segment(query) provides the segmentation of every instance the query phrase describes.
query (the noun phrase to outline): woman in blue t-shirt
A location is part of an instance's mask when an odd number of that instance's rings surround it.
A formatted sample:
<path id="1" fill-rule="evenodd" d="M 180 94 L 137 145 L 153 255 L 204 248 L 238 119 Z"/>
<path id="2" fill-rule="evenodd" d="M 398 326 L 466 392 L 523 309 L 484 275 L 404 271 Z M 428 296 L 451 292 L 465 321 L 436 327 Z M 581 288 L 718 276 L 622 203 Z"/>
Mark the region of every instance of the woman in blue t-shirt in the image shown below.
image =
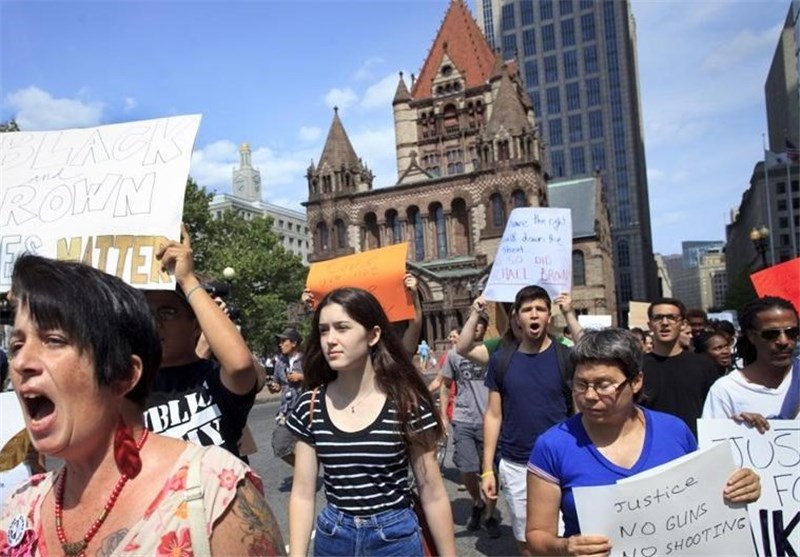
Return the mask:
<path id="1" fill-rule="evenodd" d="M 537 439 L 528 464 L 527 515 L 526 540 L 535 555 L 606 555 L 612 550 L 608 536 L 580 533 L 572 490 L 574 487 L 606 485 L 663 464 L 697 449 L 697 443 L 692 433 L 681 419 L 671 415 L 649 410 L 637 405 L 643 384 L 641 342 L 630 332 L 619 328 L 586 332 L 571 351 L 570 359 L 574 373 L 571 383 L 576 408 L 579 413 L 544 433 Z M 760 494 L 760 479 L 751 469 L 739 469 L 731 475 L 723 492 L 725 500 L 732 503 L 748 503 L 757 500 Z M 564 516 L 564 537 L 558 537 L 559 509 Z"/>
<path id="2" fill-rule="evenodd" d="M 326 295 L 317 307 L 304 357 L 304 382 L 308 389 L 288 417 L 287 426 L 298 438 L 289 513 L 290 556 L 305 556 L 312 529 L 315 525 L 314 556 L 422 556 L 423 548 L 419 522 L 412 506 L 412 488 L 408 472 L 410 463 L 438 555 L 456 555 L 451 507 L 435 456 L 437 441 L 444 434 L 429 391 L 375 297 L 363 289 L 342 287 Z M 314 521 L 318 466 L 322 463 L 327 505 Z"/>

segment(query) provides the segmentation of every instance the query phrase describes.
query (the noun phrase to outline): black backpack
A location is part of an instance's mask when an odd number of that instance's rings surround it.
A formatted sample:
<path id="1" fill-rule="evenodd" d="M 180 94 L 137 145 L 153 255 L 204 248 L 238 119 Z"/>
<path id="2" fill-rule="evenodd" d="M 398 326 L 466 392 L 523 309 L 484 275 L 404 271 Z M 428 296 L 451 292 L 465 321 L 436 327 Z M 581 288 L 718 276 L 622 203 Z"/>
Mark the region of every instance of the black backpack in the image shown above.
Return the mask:
<path id="1" fill-rule="evenodd" d="M 566 403 L 568 416 L 574 414 L 574 407 L 572 399 L 572 394 L 569 384 L 571 374 L 570 370 L 569 357 L 570 349 L 559 342 L 556 338 L 550 337 L 555 348 L 558 365 L 561 376 L 561 381 L 562 393 Z M 519 342 L 502 344 L 498 350 L 498 354 L 497 365 L 495 371 L 495 381 L 498 387 L 498 391 L 502 391 L 503 380 L 506 373 L 512 357 L 519 347 Z"/>

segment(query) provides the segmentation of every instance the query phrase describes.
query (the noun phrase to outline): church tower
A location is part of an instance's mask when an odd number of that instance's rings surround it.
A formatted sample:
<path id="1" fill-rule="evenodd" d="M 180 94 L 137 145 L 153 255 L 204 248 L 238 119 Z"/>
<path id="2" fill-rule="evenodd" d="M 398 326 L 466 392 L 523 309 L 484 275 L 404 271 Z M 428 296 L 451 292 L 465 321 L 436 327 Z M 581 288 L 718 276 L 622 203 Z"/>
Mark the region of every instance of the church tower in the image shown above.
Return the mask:
<path id="1" fill-rule="evenodd" d="M 243 143 L 240 147 L 240 168 L 233 170 L 232 192 L 235 197 L 249 201 L 261 201 L 261 178 L 260 171 L 252 167 L 250 147 L 248 143 Z"/>

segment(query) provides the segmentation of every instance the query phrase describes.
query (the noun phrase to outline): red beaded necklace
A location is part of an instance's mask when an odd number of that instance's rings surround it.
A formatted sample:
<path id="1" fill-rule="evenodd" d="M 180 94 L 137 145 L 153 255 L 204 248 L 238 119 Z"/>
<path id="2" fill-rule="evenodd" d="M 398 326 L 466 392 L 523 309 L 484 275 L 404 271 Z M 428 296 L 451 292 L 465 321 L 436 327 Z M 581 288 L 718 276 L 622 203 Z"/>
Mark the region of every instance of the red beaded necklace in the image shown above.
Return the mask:
<path id="1" fill-rule="evenodd" d="M 80 541 L 76 542 L 68 542 L 63 527 L 63 502 L 67 470 L 65 466 L 56 483 L 55 512 L 56 533 L 66 557 L 86 557 L 86 548 L 103 524 L 118 498 L 129 477 L 123 472 L 112 491 L 100 514 L 94 521 Z M 137 449 L 140 450 L 148 436 L 150 430 L 144 429 L 140 438 L 136 444 Z"/>

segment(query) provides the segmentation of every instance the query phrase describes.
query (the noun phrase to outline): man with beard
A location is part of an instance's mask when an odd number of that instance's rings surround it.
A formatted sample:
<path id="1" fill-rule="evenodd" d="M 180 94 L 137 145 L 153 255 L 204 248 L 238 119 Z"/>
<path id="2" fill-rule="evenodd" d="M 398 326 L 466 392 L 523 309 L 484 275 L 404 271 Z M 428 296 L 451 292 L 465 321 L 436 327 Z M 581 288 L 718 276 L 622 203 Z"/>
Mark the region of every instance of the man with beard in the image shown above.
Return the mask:
<path id="1" fill-rule="evenodd" d="M 800 360 L 793 358 L 800 334 L 797 311 L 791 303 L 784 299 L 776 297 L 764 297 L 753 301 L 743 308 L 740 318 L 742 332 L 737 344 L 737 350 L 745 364 L 743 369 L 733 371 L 715 382 L 706 400 L 703 412 L 703 418 L 732 418 L 755 427 L 762 433 L 769 429 L 768 419 L 797 419 L 800 402 Z"/>
<path id="2" fill-rule="evenodd" d="M 644 397 L 643 405 L 651 409 L 672 414 L 681 418 L 697 436 L 696 420 L 701 417 L 704 402 L 710 388 L 717 376 L 713 362 L 708 358 L 685 349 L 681 343 L 681 333 L 686 325 L 686 310 L 684 304 L 679 300 L 671 298 L 661 298 L 648 306 L 648 316 L 649 326 L 653 334 L 653 348 L 651 353 L 645 355 L 643 363 L 644 381 L 643 391 Z"/>

